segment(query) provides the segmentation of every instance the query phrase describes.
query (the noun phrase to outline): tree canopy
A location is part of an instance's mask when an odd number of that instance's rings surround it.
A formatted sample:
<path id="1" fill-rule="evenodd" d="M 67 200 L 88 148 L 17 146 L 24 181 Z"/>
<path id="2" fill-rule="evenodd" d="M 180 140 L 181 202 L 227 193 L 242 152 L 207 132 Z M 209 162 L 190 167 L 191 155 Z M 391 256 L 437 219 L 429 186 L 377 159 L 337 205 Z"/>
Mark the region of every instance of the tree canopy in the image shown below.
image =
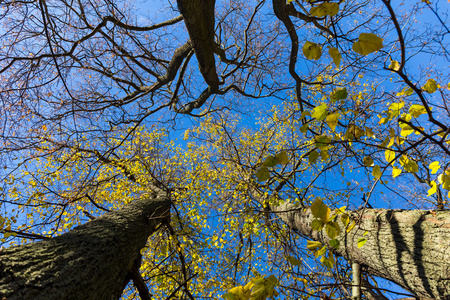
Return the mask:
<path id="1" fill-rule="evenodd" d="M 10 299 L 203 299 L 208 298 L 243 299 L 362 299 L 389 299 L 389 287 L 379 277 L 400 285 L 405 291 L 395 293 L 424 298 L 446 299 L 450 298 L 449 227 L 450 167 L 448 98 L 450 94 L 448 4 L 444 1 L 293 0 L 225 1 L 202 0 L 152 1 L 85 0 L 7 1 L 1 3 L 0 58 L 0 121 L 1 212 L 0 295 Z"/>

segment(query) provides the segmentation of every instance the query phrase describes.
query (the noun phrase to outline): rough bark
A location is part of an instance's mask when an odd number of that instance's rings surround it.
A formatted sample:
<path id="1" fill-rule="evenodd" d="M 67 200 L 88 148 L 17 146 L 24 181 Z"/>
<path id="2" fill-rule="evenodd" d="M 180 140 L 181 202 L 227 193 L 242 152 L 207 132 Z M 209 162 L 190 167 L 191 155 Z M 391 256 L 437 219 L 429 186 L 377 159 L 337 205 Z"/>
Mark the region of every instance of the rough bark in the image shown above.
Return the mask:
<path id="1" fill-rule="evenodd" d="M 350 213 L 352 218 L 356 221 L 356 226 L 348 233 L 344 230 L 339 234 L 340 247 L 335 253 L 342 256 L 348 260 L 361 264 L 366 271 L 394 282 L 421 299 L 450 299 L 450 211 L 441 211 L 366 209 Z M 329 238 L 324 230 L 320 231 L 313 231 L 310 224 L 314 218 L 309 208 L 303 209 L 297 208 L 288 203 L 277 208 L 277 213 L 288 226 L 306 236 L 329 246 Z M 367 238 L 367 243 L 358 249 L 357 242 L 359 238 Z M 344 224 L 340 223 L 341 229 Z"/>
<path id="2" fill-rule="evenodd" d="M 165 194 L 154 194 L 146 199 L 138 200 L 117 211 L 108 213 L 55 238 L 21 246 L 5 249 L 0 252 L 0 299 L 14 300 L 19 299 L 43 299 L 47 300 L 58 299 L 119 299 L 130 276 L 130 271 L 140 263 L 140 249 L 144 247 L 149 235 L 153 233 L 161 222 L 168 219 L 170 206 L 170 200 Z"/>
<path id="3" fill-rule="evenodd" d="M 214 9 L 215 5 L 215 0 L 178 0 L 177 3 L 186 25 L 186 27 L 196 55 L 200 70 L 205 80 L 212 89 L 217 90 L 219 85 L 219 81 L 216 69 L 214 53 L 215 53 L 214 31 L 215 21 Z"/>

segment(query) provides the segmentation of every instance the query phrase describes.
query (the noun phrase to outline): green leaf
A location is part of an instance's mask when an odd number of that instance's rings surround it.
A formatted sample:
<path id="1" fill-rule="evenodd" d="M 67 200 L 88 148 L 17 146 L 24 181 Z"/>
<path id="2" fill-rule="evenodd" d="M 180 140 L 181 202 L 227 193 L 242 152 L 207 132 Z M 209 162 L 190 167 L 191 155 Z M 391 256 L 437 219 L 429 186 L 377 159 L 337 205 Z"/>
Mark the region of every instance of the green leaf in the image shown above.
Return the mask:
<path id="1" fill-rule="evenodd" d="M 431 173 L 434 174 L 440 169 L 440 165 L 439 161 L 435 161 L 429 165 L 430 170 L 431 168 Z"/>
<path id="2" fill-rule="evenodd" d="M 309 160 L 310 165 L 311 164 L 314 164 L 317 160 L 319 156 L 319 153 L 315 150 L 311 152 L 310 152 L 308 156 Z"/>
<path id="3" fill-rule="evenodd" d="M 287 155 L 286 151 L 283 151 L 275 155 L 275 160 L 277 164 L 280 164 L 285 165 L 289 163 L 289 159 Z"/>
<path id="4" fill-rule="evenodd" d="M 333 222 L 329 222 L 325 225 L 325 229 L 327 234 L 330 239 L 334 239 L 338 236 L 340 232 L 340 228 L 338 224 L 339 223 Z"/>
<path id="5" fill-rule="evenodd" d="M 380 166 L 378 165 L 376 165 L 373 167 L 372 174 L 375 177 L 373 178 L 380 179 L 382 175 L 380 168 Z"/>
<path id="6" fill-rule="evenodd" d="M 359 40 L 353 44 L 352 49 L 356 52 L 362 55 L 367 55 L 383 48 L 383 39 L 372 33 L 361 33 L 359 36 Z"/>
<path id="7" fill-rule="evenodd" d="M 349 215 L 345 213 L 343 215 L 342 213 L 341 220 L 345 227 L 347 227 L 349 223 L 350 219 Z"/>
<path id="8" fill-rule="evenodd" d="M 268 167 L 275 167 L 277 163 L 277 162 L 274 156 L 268 156 L 263 163 L 263 166 Z"/>
<path id="9" fill-rule="evenodd" d="M 268 168 L 263 166 L 257 171 L 256 176 L 258 180 L 258 181 L 262 182 L 268 180 L 270 177 L 270 173 L 268 169 Z"/>
<path id="10" fill-rule="evenodd" d="M 310 124 L 305 124 L 300 128 L 300 132 L 304 134 L 307 132 L 309 125 Z"/>
<path id="11" fill-rule="evenodd" d="M 437 89 L 437 84 L 435 80 L 433 79 L 428 79 L 426 83 L 422 88 L 425 91 L 431 94 L 432 93 L 434 93 Z"/>
<path id="12" fill-rule="evenodd" d="M 315 141 L 315 144 L 318 149 L 325 149 L 331 142 L 331 137 L 330 137 L 326 135 L 319 135 L 321 136 L 316 136 L 314 137 Z"/>
<path id="13" fill-rule="evenodd" d="M 340 244 L 339 240 L 335 239 L 333 239 L 329 241 L 329 243 L 332 248 L 339 249 Z"/>
<path id="14" fill-rule="evenodd" d="M 339 11 L 339 4 L 337 3 L 332 3 L 324 2 L 326 3 L 322 3 L 315 7 L 312 7 L 309 13 L 313 16 L 319 17 L 323 17 L 327 15 L 332 16 L 336 15 Z"/>
<path id="15" fill-rule="evenodd" d="M 302 264 L 301 261 L 291 256 L 288 256 L 286 257 L 289 263 L 295 266 L 300 266 Z"/>
<path id="16" fill-rule="evenodd" d="M 367 167 L 371 167 L 375 164 L 374 163 L 373 159 L 369 156 L 365 157 L 364 156 L 363 162 Z"/>
<path id="17" fill-rule="evenodd" d="M 332 268 L 334 264 L 334 260 L 332 258 L 328 258 L 324 256 L 320 259 L 320 260 L 322 264 L 326 267 L 330 269 Z"/>
<path id="18" fill-rule="evenodd" d="M 333 91 L 330 95 L 330 100 L 334 101 L 339 100 L 343 100 L 347 98 L 348 94 L 347 89 L 345 88 L 341 89 L 340 89 Z"/>
<path id="19" fill-rule="evenodd" d="M 311 116 L 316 119 L 320 121 L 325 119 L 328 113 L 327 112 L 327 104 L 325 103 L 320 104 L 322 105 L 317 106 L 314 108 L 312 113 Z"/>
<path id="20" fill-rule="evenodd" d="M 409 113 L 411 116 L 416 118 L 423 114 L 426 114 L 427 112 L 424 106 L 416 104 L 412 104 L 409 110 Z"/>
<path id="21" fill-rule="evenodd" d="M 320 219 L 325 223 L 328 222 L 330 213 L 331 211 L 329 207 L 325 204 L 318 198 L 312 203 L 311 207 L 311 211 L 314 217 Z"/>
<path id="22" fill-rule="evenodd" d="M 340 116 L 338 113 L 334 113 L 329 115 L 326 117 L 326 122 L 331 129 L 333 130 L 331 131 L 335 131 L 335 129 L 338 123 L 338 120 Z"/>
<path id="23" fill-rule="evenodd" d="M 399 62 L 395 60 L 391 60 L 391 62 L 389 66 L 389 70 L 390 69 L 394 71 L 398 71 L 400 67 L 400 66 Z"/>
<path id="24" fill-rule="evenodd" d="M 340 67 L 341 57 L 341 55 L 338 49 L 333 47 L 329 47 L 328 50 L 329 55 L 332 57 L 334 63 L 337 67 L 338 68 Z"/>
<path id="25" fill-rule="evenodd" d="M 307 249 L 309 249 L 311 251 L 315 251 L 317 249 L 322 247 L 322 244 L 320 242 L 316 241 L 307 241 Z"/>
<path id="26" fill-rule="evenodd" d="M 321 47 L 317 44 L 312 42 L 306 41 L 303 47 L 303 53 L 307 59 L 312 59 L 316 60 L 320 58 L 322 53 Z"/>
<path id="27" fill-rule="evenodd" d="M 319 231 L 323 229 L 324 225 L 323 221 L 320 219 L 314 219 L 311 223 L 311 228 L 314 230 Z"/>

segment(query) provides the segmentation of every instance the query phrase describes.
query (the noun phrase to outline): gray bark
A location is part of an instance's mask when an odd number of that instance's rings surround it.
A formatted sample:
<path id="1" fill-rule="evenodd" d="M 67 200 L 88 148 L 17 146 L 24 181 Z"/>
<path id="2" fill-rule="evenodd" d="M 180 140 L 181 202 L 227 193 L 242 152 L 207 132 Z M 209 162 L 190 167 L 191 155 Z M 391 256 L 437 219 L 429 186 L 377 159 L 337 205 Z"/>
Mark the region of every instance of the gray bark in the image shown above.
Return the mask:
<path id="1" fill-rule="evenodd" d="M 360 263 L 366 272 L 385 278 L 394 282 L 421 299 L 450 299 L 450 211 L 441 211 L 366 209 L 350 213 L 352 217 L 358 224 L 348 233 L 343 229 L 339 236 L 340 248 L 333 251 L 348 260 Z M 314 218 L 309 208 L 297 208 L 288 203 L 277 208 L 277 213 L 290 228 L 306 236 L 329 246 L 329 238 L 324 230 L 320 231 L 311 230 L 311 223 Z M 358 249 L 357 242 L 359 238 L 367 238 L 367 243 Z M 344 224 L 339 222 L 342 229 Z M 367 230 L 367 234 L 363 235 Z"/>
<path id="2" fill-rule="evenodd" d="M 170 200 L 166 194 L 153 194 L 146 199 L 137 200 L 119 210 L 108 213 L 76 228 L 69 232 L 57 237 L 35 243 L 5 249 L 0 252 L 0 299 L 14 300 L 19 299 L 43 299 L 48 300 L 59 299 L 119 299 L 126 284 L 129 280 L 131 272 L 140 266 L 140 250 L 144 247 L 149 236 L 156 230 L 157 226 L 168 219 L 170 207 Z"/>

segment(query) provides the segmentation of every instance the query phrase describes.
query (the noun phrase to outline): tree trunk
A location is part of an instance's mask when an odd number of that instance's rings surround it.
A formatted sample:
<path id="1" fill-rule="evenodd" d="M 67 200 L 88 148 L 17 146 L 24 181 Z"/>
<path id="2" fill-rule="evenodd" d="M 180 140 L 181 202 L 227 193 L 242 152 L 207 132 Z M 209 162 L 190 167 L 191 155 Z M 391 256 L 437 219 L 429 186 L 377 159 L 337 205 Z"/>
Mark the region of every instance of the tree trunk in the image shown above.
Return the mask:
<path id="1" fill-rule="evenodd" d="M 170 199 L 164 194 L 154 194 L 148 199 L 143 199 L 135 201 L 119 210 L 108 213 L 76 228 L 65 234 L 51 239 L 16 247 L 5 249 L 0 252 L 0 299 L 32 299 L 36 300 L 69 299 L 119 299 L 126 284 L 129 280 L 130 271 L 140 264 L 140 251 L 145 245 L 148 238 L 164 220 L 168 220 L 170 207 Z"/>
<path id="2" fill-rule="evenodd" d="M 348 260 L 361 264 L 365 271 L 392 281 L 422 299 L 450 299 L 450 211 L 443 211 L 366 209 L 352 212 L 350 217 L 356 221 L 356 226 L 348 233 L 343 229 L 338 237 L 340 244 L 339 249 L 332 251 Z M 298 208 L 288 203 L 276 208 L 277 213 L 290 228 L 313 239 L 329 246 L 329 238 L 324 230 L 319 232 L 311 230 L 311 223 L 314 218 L 309 208 L 304 209 Z M 356 245 L 359 238 L 366 238 L 367 242 L 360 248 Z M 344 225 L 339 221 L 342 229 Z"/>
<path id="3" fill-rule="evenodd" d="M 215 15 L 214 11 L 215 5 L 215 0 L 177 0 L 178 7 L 184 19 L 186 27 L 193 45 L 194 50 L 199 64 L 199 68 L 205 80 L 214 92 L 218 89 L 219 83 L 219 79 L 216 70 L 214 52 L 215 54 L 215 43 L 214 39 L 215 25 Z"/>

